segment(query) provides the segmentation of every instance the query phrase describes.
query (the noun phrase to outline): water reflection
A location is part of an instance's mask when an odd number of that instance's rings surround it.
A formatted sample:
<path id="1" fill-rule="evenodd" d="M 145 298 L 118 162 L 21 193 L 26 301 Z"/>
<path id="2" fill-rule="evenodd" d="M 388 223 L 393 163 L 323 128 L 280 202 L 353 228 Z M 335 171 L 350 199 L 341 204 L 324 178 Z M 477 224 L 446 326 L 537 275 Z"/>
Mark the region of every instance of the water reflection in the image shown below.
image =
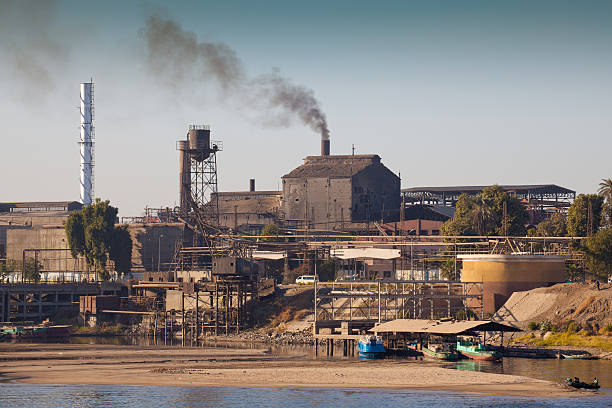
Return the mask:
<path id="1" fill-rule="evenodd" d="M 612 392 L 612 361 L 606 360 L 529 359 L 505 357 L 501 363 L 485 361 L 463 360 L 453 363 L 428 360 L 424 361 L 420 358 L 397 356 L 389 356 L 385 358 L 417 364 L 433 364 L 446 368 L 452 369 L 524 376 L 534 378 L 552 381 L 560 383 L 566 377 L 577 377 L 590 382 L 595 376 L 599 379 L 602 389 Z M 197 347 L 264 349 L 268 354 L 278 356 L 289 356 L 294 358 L 343 359 L 359 360 L 358 352 L 350 356 L 343 356 L 343 348 L 341 344 L 335 346 L 333 356 L 328 356 L 324 348 L 320 346 L 318 356 L 315 355 L 314 347 L 309 345 L 271 345 L 267 343 L 247 342 L 198 342 Z M 164 346 L 181 347 L 181 339 L 169 339 L 146 337 L 72 337 L 70 342 L 74 344 L 100 344 L 146 346 Z M 378 364 L 375 360 L 370 363 Z"/>
<path id="2" fill-rule="evenodd" d="M 155 406 L 174 407 L 178 406 L 191 407 L 213 407 L 226 406 L 251 408 L 262 407 L 283 407 L 303 408 L 315 406 L 356 407 L 382 406 L 381 401 L 388 406 L 417 407 L 447 407 L 451 406 L 484 407 L 556 407 L 562 408 L 610 406 L 612 400 L 610 396 L 597 394 L 581 399 L 579 403 L 573 398 L 546 399 L 540 398 L 496 396 L 453 393 L 436 391 L 355 389 L 280 388 L 164 387 L 142 386 L 138 387 L 93 385 L 81 386 L 70 385 L 62 386 L 27 384 L 0 384 L 0 406 L 19 408 L 24 407 L 50 407 L 61 406 L 145 408 Z"/>

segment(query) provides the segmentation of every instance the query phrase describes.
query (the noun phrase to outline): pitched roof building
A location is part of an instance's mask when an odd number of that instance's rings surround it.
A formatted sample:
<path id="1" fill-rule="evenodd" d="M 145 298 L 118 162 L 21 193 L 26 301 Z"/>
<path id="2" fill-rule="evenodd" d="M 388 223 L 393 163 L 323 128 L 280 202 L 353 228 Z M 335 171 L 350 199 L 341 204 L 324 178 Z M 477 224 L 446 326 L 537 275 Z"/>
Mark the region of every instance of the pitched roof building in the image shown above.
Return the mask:
<path id="1" fill-rule="evenodd" d="M 344 229 L 345 224 L 352 223 L 398 219 L 400 204 L 400 178 L 382 164 L 379 155 L 330 155 L 326 156 L 307 156 L 303 164 L 282 177 L 283 187 L 282 212 L 286 221 L 298 221 L 315 229 L 338 230 Z"/>

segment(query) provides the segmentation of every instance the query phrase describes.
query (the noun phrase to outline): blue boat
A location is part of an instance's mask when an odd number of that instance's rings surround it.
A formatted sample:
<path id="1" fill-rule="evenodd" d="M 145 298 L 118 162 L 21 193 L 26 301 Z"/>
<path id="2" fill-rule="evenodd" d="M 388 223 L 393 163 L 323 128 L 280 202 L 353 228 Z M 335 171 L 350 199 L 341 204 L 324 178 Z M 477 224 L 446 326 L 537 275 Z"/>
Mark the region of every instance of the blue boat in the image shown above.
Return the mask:
<path id="1" fill-rule="evenodd" d="M 381 336 L 367 335 L 359 339 L 358 343 L 359 355 L 367 357 L 381 357 L 385 355 L 386 351 L 383 344 Z"/>

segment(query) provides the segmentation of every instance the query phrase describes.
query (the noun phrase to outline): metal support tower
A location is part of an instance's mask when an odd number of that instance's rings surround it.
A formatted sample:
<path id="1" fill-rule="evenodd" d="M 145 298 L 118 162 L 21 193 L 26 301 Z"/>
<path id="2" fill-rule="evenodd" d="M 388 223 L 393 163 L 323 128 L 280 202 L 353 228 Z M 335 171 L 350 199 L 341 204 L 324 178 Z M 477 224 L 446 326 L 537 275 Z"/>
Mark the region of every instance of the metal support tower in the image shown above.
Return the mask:
<path id="1" fill-rule="evenodd" d="M 216 153 L 219 149 L 218 145 L 213 145 L 214 141 L 211 141 L 210 155 L 205 159 L 200 161 L 196 160 L 192 157 L 190 165 L 191 189 L 192 198 L 200 210 L 204 220 L 214 226 L 218 226 L 219 218 L 218 201 L 217 194 L 218 190 L 217 177 L 217 166 Z"/>
<path id="2" fill-rule="evenodd" d="M 210 140 L 210 128 L 206 125 L 190 125 L 186 140 L 177 142 L 177 148 L 180 153 L 180 167 L 179 171 L 181 212 L 190 218 L 206 241 L 211 232 L 217 230 L 219 223 L 219 216 L 217 192 L 217 167 L 216 152 L 223 150 L 221 141 Z"/>

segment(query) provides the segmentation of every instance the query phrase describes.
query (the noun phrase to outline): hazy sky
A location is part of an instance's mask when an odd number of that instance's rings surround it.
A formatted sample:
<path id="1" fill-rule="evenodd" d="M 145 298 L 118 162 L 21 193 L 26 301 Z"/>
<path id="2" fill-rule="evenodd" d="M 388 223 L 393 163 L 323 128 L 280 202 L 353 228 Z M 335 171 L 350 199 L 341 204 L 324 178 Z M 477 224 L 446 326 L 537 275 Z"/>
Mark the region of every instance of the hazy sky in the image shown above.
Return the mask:
<path id="1" fill-rule="evenodd" d="M 319 153 L 320 136 L 297 120 L 283 127 L 274 115 L 252 114 L 250 102 L 227 96 L 205 76 L 188 74 L 175 82 L 152 72 L 143 28 L 151 14 L 171 19 L 199 42 L 223 43 L 235 51 L 249 79 L 276 72 L 294 84 L 311 89 L 328 119 L 332 154 L 349 154 L 353 143 L 357 153 L 377 153 L 393 172 L 401 172 L 402 186 L 554 183 L 583 192 L 594 192 L 601 178 L 612 177 L 612 1 L 449 1 L 397 2 L 349 1 L 267 2 L 135 1 L 0 1 L 0 164 L 1 178 L 0 201 L 79 200 L 79 83 L 92 77 L 95 83 L 96 163 L 94 193 L 120 207 L 120 216 L 139 215 L 145 206 L 175 206 L 178 200 L 178 156 L 175 142 L 184 138 L 189 123 L 210 124 L 214 138 L 224 141 L 224 151 L 218 154 L 219 190 L 248 190 L 248 178 L 256 178 L 258 189 L 278 189 L 281 176 L 300 164 L 305 156 Z M 169 59 L 169 68 L 181 70 L 190 61 Z"/>

